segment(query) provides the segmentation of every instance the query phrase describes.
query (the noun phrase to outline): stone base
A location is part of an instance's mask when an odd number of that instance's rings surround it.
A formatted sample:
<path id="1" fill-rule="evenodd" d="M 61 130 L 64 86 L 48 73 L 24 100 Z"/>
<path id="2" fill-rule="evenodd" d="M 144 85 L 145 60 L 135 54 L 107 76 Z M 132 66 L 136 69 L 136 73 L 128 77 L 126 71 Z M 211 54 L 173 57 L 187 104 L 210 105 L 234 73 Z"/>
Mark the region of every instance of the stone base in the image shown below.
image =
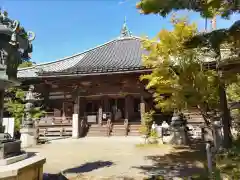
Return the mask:
<path id="1" fill-rule="evenodd" d="M 14 156 L 9 158 L 3 159 L 0 160 L 0 169 L 2 165 L 3 166 L 9 165 L 15 163 L 19 161 L 21 161 L 27 158 L 28 156 L 28 154 L 26 153 L 16 156 Z"/>
<path id="2" fill-rule="evenodd" d="M 38 155 L 36 155 L 26 159 L 9 165 L 3 166 L 0 167 L 0 180 L 24 180 L 31 179 L 42 180 L 43 178 L 43 165 L 46 161 L 46 159 L 45 158 Z"/>
<path id="3" fill-rule="evenodd" d="M 21 141 L 17 140 L 18 141 L 8 142 L 0 144 L 0 160 L 3 159 L 8 158 L 14 156 L 20 155 L 22 153 L 21 150 Z"/>
<path id="4" fill-rule="evenodd" d="M 23 128 L 20 130 L 21 136 L 21 147 L 24 148 L 30 147 L 36 145 L 37 143 L 36 134 L 35 136 L 36 132 L 36 129 L 34 128 Z"/>
<path id="5" fill-rule="evenodd" d="M 169 137 L 165 138 L 164 142 L 168 144 L 177 145 L 187 145 L 189 144 L 189 140 L 188 137 L 187 132 L 184 131 L 184 128 L 174 128 Z"/>

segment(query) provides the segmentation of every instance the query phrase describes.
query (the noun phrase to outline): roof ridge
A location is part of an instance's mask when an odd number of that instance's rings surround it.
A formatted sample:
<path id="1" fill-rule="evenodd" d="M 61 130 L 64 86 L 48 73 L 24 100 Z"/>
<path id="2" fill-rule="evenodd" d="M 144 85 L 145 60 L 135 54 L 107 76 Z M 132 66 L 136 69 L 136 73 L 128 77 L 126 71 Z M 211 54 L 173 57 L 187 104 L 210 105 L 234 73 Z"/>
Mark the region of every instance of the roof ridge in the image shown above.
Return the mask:
<path id="1" fill-rule="evenodd" d="M 130 37 L 118 37 L 104 43 L 89 49 L 79 53 L 74 54 L 70 56 L 65 57 L 57 60 L 43 63 L 40 63 L 30 67 L 20 68 L 19 67 L 18 71 L 30 69 L 33 69 L 43 65 L 47 65 L 52 64 L 66 60 L 70 58 L 72 58 L 89 52 L 96 49 L 104 46 L 108 44 L 112 43 L 116 41 L 124 40 L 133 39 L 137 39 L 141 40 L 143 38 L 136 36 L 132 36 Z"/>

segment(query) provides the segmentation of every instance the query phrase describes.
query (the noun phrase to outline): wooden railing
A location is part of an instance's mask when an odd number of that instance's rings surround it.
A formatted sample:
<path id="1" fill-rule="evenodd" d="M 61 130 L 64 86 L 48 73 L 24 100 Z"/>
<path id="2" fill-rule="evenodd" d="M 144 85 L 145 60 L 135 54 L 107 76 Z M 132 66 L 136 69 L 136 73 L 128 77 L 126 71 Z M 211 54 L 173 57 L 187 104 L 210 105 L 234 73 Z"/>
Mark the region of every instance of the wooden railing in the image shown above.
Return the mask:
<path id="1" fill-rule="evenodd" d="M 72 132 L 72 117 L 43 117 L 45 118 L 41 118 L 36 124 L 37 130 L 39 134 L 40 138 L 42 136 L 46 137 L 47 136 L 71 136 Z"/>

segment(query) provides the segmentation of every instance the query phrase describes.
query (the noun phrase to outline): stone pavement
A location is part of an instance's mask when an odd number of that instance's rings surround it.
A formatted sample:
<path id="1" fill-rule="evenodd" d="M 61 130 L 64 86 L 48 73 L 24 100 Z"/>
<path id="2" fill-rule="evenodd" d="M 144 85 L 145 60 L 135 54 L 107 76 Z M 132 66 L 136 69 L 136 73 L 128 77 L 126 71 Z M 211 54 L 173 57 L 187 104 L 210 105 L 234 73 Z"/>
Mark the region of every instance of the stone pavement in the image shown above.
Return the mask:
<path id="1" fill-rule="evenodd" d="M 97 179 L 101 179 L 101 177 L 135 177 L 135 179 L 141 179 L 145 176 L 150 174 L 152 169 L 156 168 L 156 164 L 153 159 L 146 157 L 163 157 L 171 152 L 171 147 L 166 145 L 160 145 L 161 147 L 148 147 L 140 148 L 135 146 L 143 141 L 140 137 L 87 137 L 89 138 L 77 139 L 70 139 L 53 140 L 48 144 L 41 145 L 34 148 L 28 148 L 27 151 L 33 152 L 37 152 L 46 157 L 47 161 L 44 167 L 44 173 L 56 173 L 63 172 L 68 177 L 75 177 L 80 174 L 89 177 L 97 177 Z M 165 170 L 158 169 L 159 173 L 164 174 Z"/>

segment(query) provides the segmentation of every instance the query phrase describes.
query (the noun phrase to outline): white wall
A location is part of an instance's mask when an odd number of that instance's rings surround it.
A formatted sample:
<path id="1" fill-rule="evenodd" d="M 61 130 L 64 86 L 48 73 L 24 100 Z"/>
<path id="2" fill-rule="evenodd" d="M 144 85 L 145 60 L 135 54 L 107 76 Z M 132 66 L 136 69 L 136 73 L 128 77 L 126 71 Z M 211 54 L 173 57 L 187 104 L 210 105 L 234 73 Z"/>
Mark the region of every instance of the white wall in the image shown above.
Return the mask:
<path id="1" fill-rule="evenodd" d="M 2 125 L 5 126 L 5 133 L 9 133 L 13 138 L 14 134 L 14 118 L 3 118 L 3 120 Z"/>

